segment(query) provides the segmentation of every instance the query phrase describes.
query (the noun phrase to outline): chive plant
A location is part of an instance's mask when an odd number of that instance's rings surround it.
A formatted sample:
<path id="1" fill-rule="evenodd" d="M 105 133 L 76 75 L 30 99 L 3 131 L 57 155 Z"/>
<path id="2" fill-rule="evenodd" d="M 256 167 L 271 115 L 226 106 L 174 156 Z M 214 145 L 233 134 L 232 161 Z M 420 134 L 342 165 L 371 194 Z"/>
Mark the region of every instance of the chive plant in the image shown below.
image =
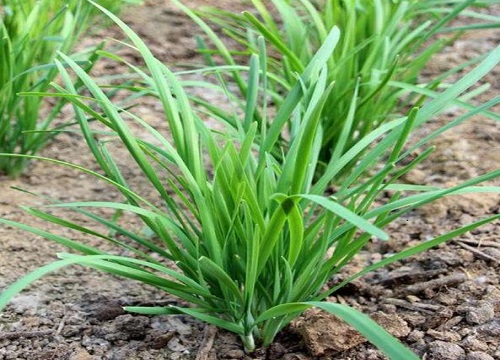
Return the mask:
<path id="1" fill-rule="evenodd" d="M 98 201 L 65 203 L 49 202 L 48 207 L 62 207 L 80 215 L 85 224 L 54 215 L 44 208 L 24 208 L 29 214 L 88 236 L 106 240 L 134 255 L 127 257 L 105 252 L 96 247 L 10 220 L 0 219 L 0 223 L 22 229 L 67 246 L 73 253 L 59 253 L 60 260 L 39 269 L 4 289 L 0 297 L 0 308 L 4 308 L 12 297 L 36 279 L 67 265 L 78 264 L 142 282 L 179 297 L 193 306 L 127 307 L 127 311 L 144 314 L 186 314 L 239 335 L 245 349 L 250 352 L 258 345 L 268 346 L 280 330 L 307 308 L 316 307 L 326 310 L 352 325 L 392 359 L 418 359 L 413 353 L 365 315 L 348 306 L 324 301 L 327 297 L 353 279 L 370 271 L 420 252 L 500 217 L 496 215 L 478 221 L 386 258 L 331 288 L 324 288 L 329 279 L 344 268 L 372 237 L 387 241 L 383 227 L 418 207 L 446 196 L 468 192 L 499 192 L 500 188 L 477 185 L 499 176 L 500 171 L 491 172 L 450 188 L 408 185 L 397 182 L 401 177 L 427 158 L 432 151 L 428 142 L 450 127 L 500 102 L 498 97 L 475 108 L 406 149 L 405 143 L 416 127 L 422 126 L 491 70 L 500 60 L 500 47 L 492 52 L 472 71 L 420 109 L 412 109 L 409 115 L 389 121 L 368 133 L 347 151 L 335 150 L 336 157 L 318 181 L 314 181 L 324 133 L 320 116 L 334 86 L 328 79 L 328 60 L 341 39 L 338 28 L 333 28 L 276 111 L 267 111 L 268 99 L 273 95 L 266 85 L 272 75 L 267 68 L 265 48 L 250 57 L 249 66 L 212 67 L 196 71 L 207 76 L 223 77 L 229 72 L 238 72 L 249 79 L 247 96 L 241 98 L 211 81 L 193 83 L 183 80 L 183 74 L 173 72 L 154 57 L 146 45 L 130 28 L 111 13 L 100 8 L 122 28 L 144 60 L 145 69 L 130 64 L 110 52 L 101 54 L 126 63 L 142 82 L 136 89 L 142 96 L 155 96 L 161 104 L 171 133 L 163 134 L 131 111 L 117 105 L 80 65 L 62 53 L 57 63 L 62 82 L 52 84 L 55 92 L 23 95 L 61 97 L 71 102 L 87 145 L 102 171 L 96 172 L 70 163 L 33 156 L 29 157 L 78 169 L 116 188 L 123 196 L 123 202 Z M 124 146 L 156 196 L 146 197 L 128 183 L 109 146 L 110 133 Z M 227 102 L 235 104 L 233 113 L 200 106 L 187 92 L 192 85 L 201 86 L 227 94 Z M 117 223 L 95 211 L 103 208 L 127 212 L 138 217 L 156 237 L 146 237 L 140 229 Z M 280 137 L 290 118 L 299 118 L 296 134 L 281 156 L 274 156 L 270 150 L 279 145 Z M 333 196 L 324 195 L 332 181 L 359 153 L 363 153 L 356 169 L 338 188 Z M 208 115 L 226 125 L 226 131 L 212 130 L 201 118 Z M 92 119 L 106 127 L 106 141 L 101 141 L 102 133 L 90 125 Z M 74 85 L 74 75 L 86 86 L 86 96 L 80 95 Z M 350 112 L 352 118 L 357 105 L 357 96 L 352 96 Z M 388 199 L 382 195 L 389 190 L 394 194 Z M 359 175 L 368 171 L 374 174 L 369 178 Z M 409 156 L 417 149 L 422 149 L 417 157 Z M 167 267 L 167 261 L 175 262 L 176 267 Z M 253 117 L 257 110 L 261 115 L 258 121 Z M 102 224 L 113 231 L 102 232 Z M 138 134 L 137 124 L 144 130 Z"/>
<path id="2" fill-rule="evenodd" d="M 251 0 L 255 11 L 239 14 L 217 9 L 209 9 L 204 13 L 205 17 L 221 26 L 225 33 L 242 45 L 243 51 L 255 52 L 259 49 L 255 34 L 264 37 L 272 49 L 268 57 L 268 66 L 279 79 L 271 80 L 277 93 L 290 90 L 319 47 L 325 40 L 330 29 L 336 26 L 342 31 L 339 43 L 327 63 L 327 81 L 338 83 L 326 100 L 321 116 L 324 134 L 320 156 L 323 171 L 334 154 L 336 144 L 345 137 L 347 151 L 373 130 L 398 116 L 414 104 L 423 101 L 423 90 L 417 88 L 410 96 L 399 85 L 416 85 L 420 73 L 432 56 L 441 50 L 463 32 L 474 29 L 500 26 L 500 18 L 474 11 L 473 5 L 488 6 L 489 2 L 470 0 L 449 1 L 435 0 L 398 0 L 394 1 L 374 0 L 273 0 L 269 2 Z M 220 41 L 216 39 L 217 51 L 227 63 L 234 63 L 231 53 L 238 53 L 226 49 Z M 472 19 L 467 26 L 452 27 L 448 24 L 462 14 Z M 353 120 L 349 121 L 352 99 L 355 94 L 357 100 Z M 437 79 L 422 86 L 433 90 L 440 84 Z M 247 91 L 247 82 L 239 78 L 238 83 L 243 93 Z M 202 46 L 201 50 L 206 53 L 211 63 L 210 54 L 214 51 Z M 356 163 L 355 158 L 344 171 L 351 171 Z M 279 103 L 284 98 L 277 96 L 273 100 Z M 292 134 L 296 125 L 290 123 Z M 447 36 L 436 36 L 441 33 L 452 34 Z"/>
<path id="3" fill-rule="evenodd" d="M 35 155 L 58 131 L 49 131 L 50 126 L 65 102 L 60 101 L 50 109 L 44 109 L 44 103 L 41 98 L 18 98 L 17 93 L 24 91 L 47 91 L 50 82 L 54 80 L 58 72 L 53 63 L 57 51 L 70 52 L 80 36 L 99 13 L 84 0 L 0 0 L 0 152 Z M 28 160 L 24 158 L 2 158 L 0 162 L 0 172 L 15 178 L 22 173 Z M 117 12 L 123 1 L 102 0 L 102 4 Z M 87 51 L 79 58 L 88 62 L 87 70 L 89 70 L 96 56 Z"/>

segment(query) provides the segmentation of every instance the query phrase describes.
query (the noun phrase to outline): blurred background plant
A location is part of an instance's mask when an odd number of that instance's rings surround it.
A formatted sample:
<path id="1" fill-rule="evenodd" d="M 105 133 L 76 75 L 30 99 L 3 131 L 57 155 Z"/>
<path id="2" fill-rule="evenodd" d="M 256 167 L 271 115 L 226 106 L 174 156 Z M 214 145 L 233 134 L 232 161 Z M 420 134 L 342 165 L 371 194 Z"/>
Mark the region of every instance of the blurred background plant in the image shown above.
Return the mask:
<path id="1" fill-rule="evenodd" d="M 0 0 L 0 152 L 35 155 L 57 132 L 49 127 L 65 103 L 64 99 L 60 100 L 50 108 L 44 108 L 45 102 L 40 98 L 18 97 L 17 93 L 24 91 L 46 91 L 58 72 L 53 62 L 58 50 L 70 54 L 83 32 L 100 17 L 104 19 L 99 12 L 85 0 Z M 1 158 L 0 163 L 0 173 L 15 177 L 19 176 L 25 168 L 28 160 L 24 158 Z M 141 3 L 137 0 L 103 0 L 99 2 L 115 13 L 126 3 Z M 95 58 L 95 53 L 88 49 L 74 58 L 86 63 L 86 70 L 89 71 Z"/>
<path id="2" fill-rule="evenodd" d="M 332 159 L 333 153 L 342 136 L 346 136 L 344 153 L 374 129 L 404 113 L 413 106 L 419 106 L 426 98 L 425 89 L 437 89 L 446 78 L 463 69 L 462 65 L 425 84 L 418 76 L 433 56 L 465 32 L 500 26 L 500 19 L 477 9 L 491 5 L 495 1 L 455 0 L 390 0 L 275 0 L 269 1 L 251 0 L 255 10 L 238 14 L 214 8 L 199 12 L 203 17 L 219 25 L 223 32 L 241 45 L 240 50 L 228 49 L 218 40 L 214 41 L 215 47 L 201 43 L 200 50 L 205 53 L 208 63 L 216 63 L 214 53 L 221 55 L 226 63 L 235 64 L 234 56 L 258 51 L 257 36 L 263 36 L 269 44 L 268 66 L 275 78 L 268 80 L 276 95 L 272 100 L 278 104 L 283 101 L 282 93 L 290 89 L 325 39 L 330 29 L 335 26 L 339 28 L 341 33 L 339 44 L 328 61 L 328 81 L 336 83 L 327 100 L 321 115 L 324 134 L 320 156 L 320 175 Z M 468 17 L 468 25 L 453 28 L 453 21 L 460 16 Z M 236 82 L 244 95 L 247 91 L 247 81 L 236 77 Z M 289 124 L 289 133 L 292 138 L 299 126 L 292 118 Z M 353 94 L 357 103 L 352 121 L 348 121 Z M 357 162 L 355 157 L 352 162 L 339 176 L 349 173 Z M 498 114 L 484 113 L 498 120 Z M 418 88 L 406 86 L 417 84 Z"/>

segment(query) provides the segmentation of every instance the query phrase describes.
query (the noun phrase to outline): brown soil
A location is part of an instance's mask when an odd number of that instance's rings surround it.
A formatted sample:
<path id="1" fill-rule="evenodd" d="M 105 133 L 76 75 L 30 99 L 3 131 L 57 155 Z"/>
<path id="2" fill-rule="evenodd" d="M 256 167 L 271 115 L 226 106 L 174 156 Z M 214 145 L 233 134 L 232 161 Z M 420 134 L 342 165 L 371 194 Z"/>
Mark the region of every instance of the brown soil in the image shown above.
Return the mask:
<path id="1" fill-rule="evenodd" d="M 253 356 L 245 356 L 237 337 L 184 316 L 167 317 L 163 316 L 150 317 L 124 314 L 122 305 L 176 303 L 176 298 L 139 284 L 78 267 L 70 267 L 45 277 L 15 298 L 0 318 L 0 359 L 252 359 L 383 359 L 379 352 L 346 326 L 331 316 L 315 310 L 309 311 L 287 328 L 268 349 L 258 349 Z M 357 280 L 329 300 L 352 305 L 370 315 L 425 359 L 474 360 L 500 359 L 500 227 L 498 222 L 483 227 L 422 255 L 411 258 Z M 434 142 L 437 150 L 431 159 L 405 179 L 410 183 L 448 185 L 500 168 L 500 124 L 480 117 L 450 131 Z M 346 270 L 344 276 L 397 251 L 483 217 L 500 211 L 499 196 L 477 194 L 446 199 L 411 214 L 389 228 L 392 240 L 387 243 L 373 243 Z M 49 163 L 33 162 L 23 177 L 17 180 L 0 179 L 0 216 L 60 233 L 61 229 L 42 222 L 24 213 L 20 206 L 34 206 L 42 203 L 40 198 L 12 189 L 18 187 L 43 195 L 64 200 L 114 200 L 118 195 L 89 176 Z M 175 8 L 158 0 L 128 11 L 123 17 L 150 45 L 160 59 L 173 65 L 198 61 L 193 36 L 200 31 Z M 55 259 L 55 253 L 66 250 L 57 244 L 14 228 L 2 226 L 0 230 L 0 289 L 30 271 Z M 499 30 L 478 32 L 454 43 L 431 63 L 425 76 L 430 76 L 494 47 L 500 36 Z M 64 133 L 43 151 L 44 156 L 61 159 L 96 168 L 80 136 L 74 133 Z M 153 104 L 145 103 L 141 115 L 160 129 L 167 128 Z M 414 135 L 423 136 L 443 122 L 455 117 L 459 111 L 453 108 Z M 190 0 L 187 5 L 216 5 L 237 11 L 243 8 L 238 2 Z M 117 28 L 111 27 L 88 38 L 83 44 L 91 43 L 104 36 L 121 38 Z M 498 68 L 487 77 L 493 87 L 481 98 L 499 94 Z M 135 184 L 142 186 L 136 170 L 131 165 L 126 176 Z M 120 70 L 108 63 L 96 71 L 115 73 Z M 80 236 L 67 231 L 61 234 L 74 238 Z"/>

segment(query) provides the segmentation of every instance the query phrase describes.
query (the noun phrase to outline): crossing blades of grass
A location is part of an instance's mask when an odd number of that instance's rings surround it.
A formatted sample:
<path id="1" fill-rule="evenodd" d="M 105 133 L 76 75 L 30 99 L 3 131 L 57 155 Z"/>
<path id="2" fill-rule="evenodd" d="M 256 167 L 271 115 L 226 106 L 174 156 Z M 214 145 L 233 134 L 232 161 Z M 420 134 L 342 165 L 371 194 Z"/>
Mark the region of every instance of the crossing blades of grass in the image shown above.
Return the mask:
<path id="1" fill-rule="evenodd" d="M 19 92 L 33 91 L 46 92 L 58 73 L 53 61 L 58 51 L 70 52 L 82 34 L 98 16 L 103 18 L 99 12 L 85 0 L 66 1 L 62 0 L 0 0 L 0 152 L 34 155 L 52 138 L 60 132 L 64 126 L 50 127 L 54 120 L 58 115 L 66 100 L 62 99 L 50 107 L 42 98 L 17 96 Z M 25 168 L 28 161 L 27 157 L 0 158 L 0 173 L 15 177 L 19 176 Z M 85 71 L 90 71 L 96 56 L 95 52 L 87 50 L 74 57 L 83 63 Z M 122 1 L 104 0 L 100 2 L 114 11 L 118 11 L 123 5 Z M 136 0 L 127 1 L 138 3 Z"/>
<path id="2" fill-rule="evenodd" d="M 275 93 L 289 90 L 296 81 L 296 74 L 302 72 L 326 38 L 330 29 L 337 27 L 340 31 L 339 43 L 327 63 L 327 80 L 337 84 L 329 94 L 321 115 L 323 133 L 318 174 L 322 174 L 332 158 L 336 158 L 339 150 L 343 155 L 373 130 L 397 117 L 410 106 L 420 103 L 442 82 L 446 82 L 446 78 L 436 79 L 417 88 L 413 87 L 419 82 L 419 74 L 433 56 L 460 34 L 480 28 L 492 28 L 500 26 L 500 19 L 493 15 L 487 15 L 477 10 L 479 6 L 490 6 L 491 2 L 484 2 L 472 0 L 460 1 L 421 0 L 399 1 L 364 0 L 358 1 L 332 0 L 319 1 L 301 0 L 273 0 L 268 2 L 252 0 L 254 11 L 245 12 L 241 15 L 218 9 L 208 9 L 200 13 L 206 18 L 215 23 L 230 37 L 240 44 L 240 52 L 259 52 L 257 36 L 263 36 L 269 44 L 268 67 L 280 80 L 268 79 Z M 206 33 L 213 45 L 199 48 L 209 59 L 213 53 L 220 54 L 226 64 L 234 64 L 238 52 L 227 49 L 212 30 Z M 457 28 L 450 26 L 451 21 L 460 16 L 469 18 L 469 25 Z M 345 175 L 354 168 L 361 153 L 342 170 Z M 236 81 L 242 93 L 246 93 L 247 84 L 236 76 Z M 187 11 L 206 31 L 207 27 L 193 12 Z M 292 118 L 289 125 L 291 129 L 298 127 L 296 118 Z M 277 97 L 272 101 L 281 102 L 283 98 Z M 444 33 L 450 34 L 446 38 L 437 34 Z M 469 106 L 462 101 L 458 101 L 458 105 Z M 460 66 L 449 73 L 460 70 Z M 351 106 L 354 99 L 357 106 Z"/>
<path id="3" fill-rule="evenodd" d="M 123 30 L 146 64 L 146 69 L 130 66 L 140 80 L 135 90 L 143 96 L 154 96 L 161 105 L 171 134 L 163 134 L 133 112 L 116 105 L 76 61 L 61 53 L 57 65 L 62 81 L 53 84 L 54 92 L 31 94 L 35 96 L 62 97 L 71 103 L 88 147 L 100 168 L 97 172 L 57 160 L 35 158 L 80 170 L 113 187 L 123 196 L 120 202 L 96 201 L 61 203 L 50 200 L 44 209 L 26 208 L 29 213 L 63 228 L 81 232 L 83 236 L 107 240 L 134 256 L 118 256 L 56 234 L 4 219 L 0 223 L 19 228 L 65 245 L 78 254 L 59 254 L 60 260 L 33 272 L 4 290 L 0 296 L 0 308 L 31 282 L 64 266 L 78 264 L 150 285 L 190 303 L 191 307 L 128 307 L 128 311 L 146 314 L 186 314 L 237 334 L 249 353 L 259 345 L 268 346 L 280 330 L 307 308 L 318 307 L 335 315 L 352 325 L 391 359 L 418 359 L 411 351 L 360 312 L 346 306 L 321 301 L 339 288 L 323 289 L 329 279 L 343 269 L 374 236 L 384 241 L 390 238 L 383 228 L 412 210 L 443 197 L 470 192 L 500 192 L 499 187 L 479 185 L 500 176 L 500 171 L 491 172 L 449 188 L 400 184 L 401 177 L 427 158 L 432 151 L 425 139 L 418 144 L 423 153 L 413 159 L 404 146 L 411 135 L 500 62 L 500 50 L 493 51 L 473 70 L 445 92 L 439 93 L 420 110 L 415 108 L 407 116 L 387 122 L 368 133 L 346 152 L 339 152 L 336 161 L 328 163 L 325 173 L 316 181 L 323 135 L 321 115 L 331 92 L 337 87 L 343 92 L 342 84 L 332 84 L 328 79 L 328 62 L 338 43 L 339 31 L 333 28 L 311 62 L 306 64 L 276 110 L 255 118 L 256 108 L 262 113 L 273 90 L 266 87 L 267 55 L 259 53 L 250 56 L 249 66 L 207 70 L 207 88 L 225 95 L 233 110 L 216 110 L 217 104 L 207 107 L 188 94 L 181 75 L 173 72 L 154 57 L 145 43 L 112 13 L 100 8 Z M 473 223 L 390 257 L 363 271 L 358 275 L 418 253 L 498 218 L 494 216 Z M 216 80 L 235 70 L 250 85 L 244 98 L 231 93 L 225 85 L 216 86 L 208 74 L 212 74 Z M 129 184 L 112 148 L 118 142 L 131 157 L 126 169 L 136 165 L 141 179 Z M 335 191 L 333 196 L 325 195 L 334 177 L 357 156 L 359 160 L 357 167 Z M 102 215 L 101 209 L 118 210 L 140 222 L 116 222 Z M 66 209 L 81 217 L 82 223 L 53 214 L 49 210 L 54 207 Z M 282 137 L 290 117 L 297 121 L 293 136 L 284 147 Z M 212 130 L 201 118 L 211 114 L 226 129 Z M 92 125 L 91 121 L 106 127 L 106 142 Z M 86 96 L 81 95 L 74 85 L 74 76 L 84 85 Z M 486 107 L 470 110 L 461 121 L 481 110 Z M 154 238 L 144 237 L 143 228 L 149 229 Z M 353 95 L 349 105 L 354 109 L 358 104 Z M 395 194 L 389 198 L 384 195 L 388 189 Z M 166 262 L 175 262 L 175 267 L 167 267 Z"/>

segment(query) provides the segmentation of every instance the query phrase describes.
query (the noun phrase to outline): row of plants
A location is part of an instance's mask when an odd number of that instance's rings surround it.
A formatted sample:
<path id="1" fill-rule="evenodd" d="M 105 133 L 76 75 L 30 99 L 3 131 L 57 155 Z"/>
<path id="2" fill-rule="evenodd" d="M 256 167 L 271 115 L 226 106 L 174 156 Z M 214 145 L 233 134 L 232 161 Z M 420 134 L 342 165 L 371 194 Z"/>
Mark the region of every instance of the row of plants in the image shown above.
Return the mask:
<path id="1" fill-rule="evenodd" d="M 363 38 L 366 24 L 379 23 L 406 3 L 415 18 L 432 14 L 427 6 L 421 15 L 417 2 L 393 1 L 388 9 L 378 1 L 328 1 L 324 8 L 302 0 L 296 8 L 293 1 L 273 1 L 283 19 L 280 23 L 260 1 L 253 1 L 262 18 L 244 14 L 253 30 L 236 30 L 241 22 L 231 23 L 231 34 L 250 34 L 242 44 L 249 55 L 245 64 L 234 60 L 243 53 L 231 51 L 207 24 L 191 10 L 176 2 L 209 35 L 198 43 L 208 65 L 199 69 L 175 72 L 155 58 L 145 43 L 124 23 L 110 11 L 92 2 L 124 31 L 146 66 L 138 66 L 100 48 L 94 56 L 120 62 L 129 67 L 128 79 L 135 78 L 135 85 L 121 84 L 111 89 L 88 74 L 87 65 L 61 52 L 53 65 L 61 80 L 50 84 L 52 91 L 39 90 L 19 93 L 25 102 L 50 97 L 72 104 L 80 131 L 101 172 L 62 161 L 21 154 L 2 154 L 2 158 L 46 161 L 77 169 L 117 189 L 123 196 L 123 202 L 49 202 L 45 208 L 25 208 L 27 213 L 59 226 L 114 243 L 118 248 L 113 254 L 67 237 L 1 218 L 0 223 L 19 228 L 64 245 L 76 253 L 58 253 L 60 260 L 34 271 L 1 292 L 0 308 L 4 308 L 10 299 L 36 279 L 67 265 L 78 264 L 149 284 L 192 304 L 188 307 L 126 307 L 128 311 L 145 314 L 186 314 L 239 335 L 246 351 L 252 352 L 257 345 L 268 346 L 283 327 L 309 307 L 319 307 L 350 323 L 391 359 L 418 359 L 413 353 L 364 314 L 347 306 L 324 300 L 355 278 L 428 249 L 482 225 L 500 219 L 500 215 L 490 216 L 383 259 L 329 289 L 324 285 L 356 256 L 373 237 L 386 241 L 390 237 L 382 228 L 422 206 L 447 196 L 475 192 L 499 192 L 499 187 L 479 185 L 500 176 L 500 169 L 449 188 L 405 184 L 401 179 L 433 153 L 432 140 L 478 113 L 499 120 L 489 109 L 500 102 L 500 96 L 475 106 L 465 102 L 483 89 L 472 88 L 500 62 L 500 47 L 473 62 L 476 67 L 455 83 L 440 87 L 445 75 L 422 87 L 413 86 L 426 56 L 408 52 L 402 69 L 390 61 L 384 71 L 370 61 L 364 78 L 361 61 L 381 55 L 368 44 L 403 46 L 401 38 Z M 133 92 L 130 98 L 155 97 L 161 104 L 170 133 L 160 132 L 134 113 L 134 108 L 114 101 L 108 94 L 117 88 Z M 148 197 L 128 183 L 115 156 L 116 142 L 128 152 L 156 196 Z M 453 104 L 465 108 L 463 114 L 424 137 L 408 143 L 411 135 Z M 278 44 L 298 38 L 288 33 L 314 27 L 325 31 L 302 55 Z M 137 215 L 144 227 L 130 227 L 100 215 L 100 208 Z M 191 92 L 193 87 L 221 93 L 227 100 L 225 106 L 209 103 Z M 338 19 L 313 15 L 331 11 L 335 8 L 361 21 L 354 28 Z M 50 213 L 53 207 L 62 207 L 81 216 L 82 223 Z M 407 115 L 398 115 L 395 109 L 402 92 L 416 88 L 412 95 L 406 97 L 398 111 L 408 108 Z M 398 16 L 390 33 L 395 36 L 408 31 Z M 358 16 L 361 4 L 376 4 L 377 11 Z M 224 126 L 225 131 L 211 129 L 204 120 L 207 116 Z M 448 2 L 454 19 L 463 2 Z M 204 77 L 197 82 L 186 78 L 194 73 Z M 132 258 L 119 255 L 122 250 L 135 254 Z M 414 73 L 410 78 L 401 75 L 404 69 Z M 383 82 L 372 84 L 375 72 Z M 132 129 L 132 124 L 143 129 L 141 135 Z M 176 263 L 175 269 L 166 265 L 166 260 Z M 411 68 L 412 58 L 420 63 Z M 113 231 L 97 230 L 103 226 Z"/>

